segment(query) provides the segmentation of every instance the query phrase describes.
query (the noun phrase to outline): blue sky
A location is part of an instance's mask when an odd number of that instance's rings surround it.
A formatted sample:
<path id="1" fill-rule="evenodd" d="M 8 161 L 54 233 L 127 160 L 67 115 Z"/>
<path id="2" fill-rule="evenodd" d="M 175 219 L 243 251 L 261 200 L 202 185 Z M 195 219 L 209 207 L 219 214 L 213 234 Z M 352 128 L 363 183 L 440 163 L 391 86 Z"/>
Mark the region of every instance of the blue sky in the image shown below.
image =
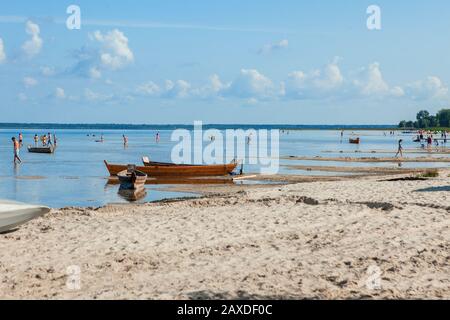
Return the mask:
<path id="1" fill-rule="evenodd" d="M 449 105 L 450 59 L 450 3 L 446 1 L 331 1 L 189 1 L 18 1 L 0 5 L 0 99 L 1 122 L 134 123 L 191 123 L 196 120 L 212 123 L 367 124 L 387 124 L 413 118 L 419 109 L 425 108 L 433 112 Z M 65 9 L 73 3 L 81 8 L 81 30 L 67 30 L 65 22 L 68 16 Z M 368 30 L 366 8 L 374 3 L 381 8 L 381 30 Z"/>

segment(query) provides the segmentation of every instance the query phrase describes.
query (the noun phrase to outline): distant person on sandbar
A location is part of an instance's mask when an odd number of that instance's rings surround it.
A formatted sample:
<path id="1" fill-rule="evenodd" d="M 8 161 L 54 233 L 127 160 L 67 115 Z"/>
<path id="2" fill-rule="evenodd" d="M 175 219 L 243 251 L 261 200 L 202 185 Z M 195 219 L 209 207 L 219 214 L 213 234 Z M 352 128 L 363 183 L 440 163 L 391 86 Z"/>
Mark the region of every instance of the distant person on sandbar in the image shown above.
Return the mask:
<path id="1" fill-rule="evenodd" d="M 20 150 L 20 145 L 18 141 L 17 141 L 15 137 L 12 137 L 13 146 L 14 150 L 14 164 L 16 164 L 18 160 L 19 164 L 20 163 L 22 162 L 19 156 Z"/>
<path id="2" fill-rule="evenodd" d="M 22 133 L 19 133 L 19 146 L 22 147 L 23 145 L 23 137 Z"/>
<path id="3" fill-rule="evenodd" d="M 403 149 L 402 144 L 403 140 L 401 138 L 398 143 L 398 150 L 395 157 L 397 158 L 400 153 L 400 155 L 403 159 L 403 152 L 402 154 Z"/>
<path id="4" fill-rule="evenodd" d="M 34 139 L 35 147 L 38 147 L 39 138 L 37 134 L 35 134 Z"/>

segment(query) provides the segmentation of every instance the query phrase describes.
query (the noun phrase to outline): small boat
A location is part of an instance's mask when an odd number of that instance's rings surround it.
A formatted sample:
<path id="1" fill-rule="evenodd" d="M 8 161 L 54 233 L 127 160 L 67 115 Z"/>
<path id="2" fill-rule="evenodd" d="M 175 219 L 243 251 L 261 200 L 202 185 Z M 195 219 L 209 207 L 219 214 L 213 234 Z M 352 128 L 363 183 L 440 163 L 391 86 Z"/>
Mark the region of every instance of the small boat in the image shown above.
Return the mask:
<path id="1" fill-rule="evenodd" d="M 54 153 L 55 149 L 53 146 L 36 147 L 28 146 L 28 151 L 31 153 L 43 153 L 50 154 Z"/>
<path id="2" fill-rule="evenodd" d="M 135 169 L 137 168 L 133 165 L 129 165 L 127 169 L 122 171 L 117 174 L 120 184 L 120 189 L 125 190 L 136 190 L 143 189 L 146 181 L 147 179 L 147 174 Z"/>
<path id="3" fill-rule="evenodd" d="M 10 201 L 5 201 L 1 200 L 0 203 L 0 234 L 11 230 L 29 221 L 39 217 L 49 212 L 50 208 L 38 206 L 31 205 Z"/>
<path id="4" fill-rule="evenodd" d="M 360 139 L 359 137 L 354 139 L 353 138 L 349 138 L 349 143 L 352 144 L 360 144 Z"/>
<path id="5" fill-rule="evenodd" d="M 151 177 L 201 177 L 222 176 L 231 175 L 238 165 L 238 162 L 234 161 L 229 164 L 213 165 L 191 165 L 155 162 L 148 162 L 144 163 L 144 166 L 139 166 L 135 168 Z M 127 165 L 113 164 L 109 164 L 106 160 L 104 162 L 111 176 L 115 176 L 120 172 L 127 169 Z"/>

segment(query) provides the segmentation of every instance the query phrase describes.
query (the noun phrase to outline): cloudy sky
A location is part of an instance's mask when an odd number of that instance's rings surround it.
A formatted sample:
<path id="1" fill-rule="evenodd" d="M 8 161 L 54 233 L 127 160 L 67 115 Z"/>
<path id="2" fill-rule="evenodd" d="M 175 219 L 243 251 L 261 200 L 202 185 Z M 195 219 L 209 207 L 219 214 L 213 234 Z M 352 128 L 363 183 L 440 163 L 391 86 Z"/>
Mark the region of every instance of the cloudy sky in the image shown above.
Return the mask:
<path id="1" fill-rule="evenodd" d="M 274 1 L 239 0 L 216 1 L 111 1 L 17 1 L 2 4 L 0 10 L 0 122 L 131 123 L 191 123 L 196 120 L 212 123 L 366 124 L 387 124 L 413 118 L 418 109 L 425 108 L 433 112 L 449 105 L 450 61 L 450 3 L 446 1 L 351 1 Z M 66 25 L 67 7 L 74 4 L 81 8 L 81 30 L 69 30 Z M 366 9 L 374 3 L 381 8 L 381 30 L 368 30 Z"/>

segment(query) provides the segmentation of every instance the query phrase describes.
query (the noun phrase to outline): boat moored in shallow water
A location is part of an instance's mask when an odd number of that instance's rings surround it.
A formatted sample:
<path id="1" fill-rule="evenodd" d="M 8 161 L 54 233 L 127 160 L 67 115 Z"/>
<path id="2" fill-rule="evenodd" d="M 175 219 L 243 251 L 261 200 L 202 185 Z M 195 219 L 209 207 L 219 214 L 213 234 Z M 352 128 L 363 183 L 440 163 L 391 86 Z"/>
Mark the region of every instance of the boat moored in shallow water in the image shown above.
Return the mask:
<path id="1" fill-rule="evenodd" d="M 143 189 L 146 181 L 147 179 L 147 174 L 135 169 L 135 166 L 131 166 L 129 165 L 127 170 L 122 171 L 117 174 L 120 184 L 120 189 L 129 190 L 136 190 Z"/>
<path id="2" fill-rule="evenodd" d="M 137 166 L 136 170 L 140 171 L 146 174 L 150 177 L 197 177 L 222 176 L 231 175 L 238 165 L 238 162 L 234 161 L 232 163 L 217 165 L 190 165 L 166 163 L 147 162 L 142 166 Z M 104 162 L 111 176 L 115 176 L 120 172 L 127 169 L 127 165 L 115 164 L 111 164 L 104 160 Z"/>
<path id="3" fill-rule="evenodd" d="M 28 146 L 28 151 L 31 153 L 37 153 L 50 154 L 54 153 L 55 149 L 55 147 L 51 146 L 40 147 L 36 147 Z"/>

